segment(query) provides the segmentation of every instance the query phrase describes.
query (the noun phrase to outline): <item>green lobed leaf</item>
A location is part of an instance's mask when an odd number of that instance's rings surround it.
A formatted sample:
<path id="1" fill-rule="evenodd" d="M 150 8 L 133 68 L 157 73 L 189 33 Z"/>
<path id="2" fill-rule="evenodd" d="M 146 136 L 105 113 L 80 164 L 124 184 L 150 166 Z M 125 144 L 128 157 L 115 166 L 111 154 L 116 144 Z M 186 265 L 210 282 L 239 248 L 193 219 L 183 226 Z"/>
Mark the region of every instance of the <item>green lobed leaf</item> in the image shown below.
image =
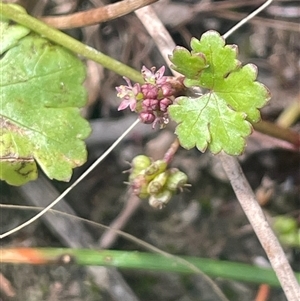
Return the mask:
<path id="1" fill-rule="evenodd" d="M 87 153 L 83 140 L 90 134 L 90 128 L 87 121 L 80 116 L 79 108 L 86 103 L 86 92 L 82 84 L 85 77 L 85 67 L 79 59 L 62 47 L 52 44 L 47 40 L 32 33 L 20 39 L 17 43 L 11 43 L 9 48 L 2 56 L 0 62 L 0 74 L 2 75 L 0 85 L 0 122 L 1 126 L 0 139 L 0 178 L 13 185 L 21 185 L 37 177 L 37 168 L 34 160 L 38 163 L 49 178 L 65 181 L 69 180 L 72 174 L 72 168 L 82 165 L 86 160 Z M 6 30 L 3 34 L 10 34 Z"/>
<path id="2" fill-rule="evenodd" d="M 250 123 L 244 120 L 245 114 L 240 112 L 236 112 L 226 105 L 224 100 L 213 93 L 211 93 L 195 99 L 191 99 L 186 97 L 179 97 L 177 104 L 170 107 L 169 112 L 172 118 L 179 123 L 175 131 L 179 138 L 183 148 L 190 149 L 196 146 L 200 151 L 204 152 L 208 146 L 212 153 L 217 153 L 223 150 L 227 153 L 234 155 L 238 155 L 243 151 L 244 145 L 244 138 L 251 133 Z"/>
<path id="3" fill-rule="evenodd" d="M 191 42 L 191 56 L 202 53 L 206 60 L 207 68 L 201 69 L 197 76 L 190 76 L 190 61 L 184 62 L 187 56 L 186 51 L 179 52 L 175 49 L 172 57 L 175 70 L 183 70 L 182 72 L 186 77 L 184 84 L 188 87 L 196 86 L 202 88 L 206 93 L 196 98 L 188 97 L 181 97 L 176 100 L 174 104 L 169 107 L 169 114 L 172 119 L 179 123 L 176 129 L 176 133 L 182 146 L 189 149 L 195 146 L 201 151 L 205 151 L 208 147 L 213 153 L 217 153 L 222 150 L 231 155 L 236 155 L 241 154 L 245 146 L 245 137 L 251 134 L 252 128 L 251 123 L 259 121 L 260 117 L 259 108 L 263 107 L 270 97 L 268 89 L 262 84 L 256 81 L 257 73 L 257 68 L 252 64 L 248 64 L 242 67 L 241 63 L 236 59 L 237 55 L 237 46 L 233 45 L 225 45 L 224 39 L 216 31 L 208 31 L 202 35 L 200 40 L 193 38 Z M 193 68 L 194 75 L 196 72 Z"/>
<path id="4" fill-rule="evenodd" d="M 171 67 L 178 72 L 184 75 L 188 78 L 194 78 L 198 76 L 199 76 L 203 69 L 207 68 L 206 60 L 205 56 L 201 53 L 191 53 L 186 49 L 182 47 L 178 46 L 177 46 L 173 52 L 173 55 L 169 56 L 170 61 L 174 64 Z"/>

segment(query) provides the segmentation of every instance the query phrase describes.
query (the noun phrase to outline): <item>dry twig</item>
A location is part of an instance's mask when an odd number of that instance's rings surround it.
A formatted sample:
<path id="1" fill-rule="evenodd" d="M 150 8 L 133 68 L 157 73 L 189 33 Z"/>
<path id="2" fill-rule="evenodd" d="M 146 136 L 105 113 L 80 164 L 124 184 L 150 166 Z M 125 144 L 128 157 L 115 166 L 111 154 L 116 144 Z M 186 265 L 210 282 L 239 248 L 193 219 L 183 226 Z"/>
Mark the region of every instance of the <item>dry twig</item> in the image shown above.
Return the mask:
<path id="1" fill-rule="evenodd" d="M 158 0 L 123 0 L 123 1 L 97 8 L 82 12 L 71 14 L 64 16 L 51 16 L 41 17 L 40 19 L 47 24 L 53 27 L 60 29 L 67 29 L 86 26 L 108 21 L 122 16 L 127 14 L 139 8 L 143 7 L 152 3 L 156 2 Z"/>
<path id="2" fill-rule="evenodd" d="M 266 219 L 261 208 L 256 200 L 255 196 L 236 158 L 223 153 L 218 155 L 238 199 L 261 244 L 263 247 L 278 278 L 281 284 L 286 296 L 289 301 L 296 301 L 300 300 L 300 288 L 284 252 L 281 246 Z"/>

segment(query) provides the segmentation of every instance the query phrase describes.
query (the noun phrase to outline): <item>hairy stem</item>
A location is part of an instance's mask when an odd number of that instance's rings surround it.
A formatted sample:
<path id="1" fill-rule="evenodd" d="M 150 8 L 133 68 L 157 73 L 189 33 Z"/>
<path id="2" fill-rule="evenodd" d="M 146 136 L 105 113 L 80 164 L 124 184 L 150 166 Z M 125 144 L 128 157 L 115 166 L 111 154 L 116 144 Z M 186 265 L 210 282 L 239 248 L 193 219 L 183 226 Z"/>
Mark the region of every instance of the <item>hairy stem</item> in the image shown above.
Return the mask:
<path id="1" fill-rule="evenodd" d="M 223 167 L 228 177 L 238 199 L 259 240 L 265 251 L 283 289 L 288 300 L 289 301 L 296 301 L 300 300 L 300 287 L 281 246 L 267 221 L 265 216 L 255 197 L 255 196 L 236 158 L 228 155 L 224 153 L 220 153 L 219 156 Z"/>
<path id="2" fill-rule="evenodd" d="M 29 15 L 19 10 L 15 5 L 0 3 L 0 14 L 15 22 L 20 24 L 45 37 L 50 40 L 74 52 L 94 61 L 100 64 L 104 67 L 111 70 L 120 75 L 125 76 L 136 82 L 142 83 L 143 81 L 141 74 L 137 71 L 130 67 L 98 51 L 93 48 L 88 46 L 65 34 L 60 31 L 50 27 L 44 23 Z"/>

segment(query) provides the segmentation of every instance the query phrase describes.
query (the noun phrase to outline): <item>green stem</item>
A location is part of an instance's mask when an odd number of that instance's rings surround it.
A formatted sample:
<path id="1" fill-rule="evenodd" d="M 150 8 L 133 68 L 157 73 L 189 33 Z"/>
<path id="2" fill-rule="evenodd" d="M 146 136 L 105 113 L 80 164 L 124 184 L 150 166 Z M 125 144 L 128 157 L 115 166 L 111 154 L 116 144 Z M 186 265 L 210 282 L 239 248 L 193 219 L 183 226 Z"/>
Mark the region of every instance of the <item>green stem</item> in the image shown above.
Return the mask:
<path id="1" fill-rule="evenodd" d="M 272 269 L 256 267 L 248 264 L 202 258 L 183 256 L 179 257 L 171 256 L 169 257 L 156 254 L 142 252 L 130 251 L 103 250 L 81 249 L 57 248 L 19 248 L 7 249 L 3 248 L 1 262 L 6 263 L 37 264 L 51 264 L 56 263 L 60 264 L 70 262 L 86 266 L 110 266 L 127 269 L 133 269 L 162 272 L 172 272 L 188 274 L 194 274 L 198 271 L 191 268 L 188 263 L 199 269 L 204 273 L 210 276 L 226 278 L 239 281 L 243 281 L 255 283 L 265 283 L 276 287 L 280 286 L 278 279 Z M 294 273 L 298 280 L 300 279 L 300 273 Z"/>
<path id="2" fill-rule="evenodd" d="M 143 83 L 142 77 L 140 73 L 134 69 L 82 43 L 58 30 L 51 27 L 24 12 L 21 11 L 16 5 L 0 3 L 0 14 L 11 20 L 24 26 L 39 34 L 56 43 L 74 52 L 94 61 L 122 76 L 125 76 L 132 80 L 136 82 Z"/>
<path id="3" fill-rule="evenodd" d="M 298 99 L 297 99 L 283 110 L 283 111 L 277 119 L 276 121 L 277 125 L 283 128 L 288 128 L 294 124 L 300 116 L 300 94 L 297 95 Z"/>
<path id="4" fill-rule="evenodd" d="M 294 146 L 299 147 L 300 145 L 300 135 L 296 132 L 290 129 L 279 126 L 277 124 L 265 121 L 260 121 L 260 122 L 253 124 L 252 124 L 255 130 L 267 135 L 292 143 Z"/>

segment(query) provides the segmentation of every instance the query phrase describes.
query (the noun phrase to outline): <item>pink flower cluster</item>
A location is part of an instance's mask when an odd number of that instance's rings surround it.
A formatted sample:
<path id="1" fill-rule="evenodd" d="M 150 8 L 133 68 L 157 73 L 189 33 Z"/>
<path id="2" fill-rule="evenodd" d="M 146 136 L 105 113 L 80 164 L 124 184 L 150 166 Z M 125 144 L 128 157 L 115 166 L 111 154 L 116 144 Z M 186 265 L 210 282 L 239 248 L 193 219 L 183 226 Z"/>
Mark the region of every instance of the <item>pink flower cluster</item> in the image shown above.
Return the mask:
<path id="1" fill-rule="evenodd" d="M 173 103 L 174 97 L 174 90 L 164 74 L 165 68 L 163 65 L 157 72 L 154 66 L 149 70 L 144 65 L 141 71 L 145 83 L 141 85 L 137 83 L 132 85 L 129 79 L 125 77 L 124 78 L 127 83 L 127 86 L 122 85 L 116 88 L 118 93 L 117 96 L 123 99 L 117 110 L 123 110 L 128 107 L 133 111 L 137 112 L 141 121 L 147 124 L 153 124 L 153 128 L 157 123 L 162 127 L 167 124 L 169 120 L 167 110 L 168 106 Z"/>

